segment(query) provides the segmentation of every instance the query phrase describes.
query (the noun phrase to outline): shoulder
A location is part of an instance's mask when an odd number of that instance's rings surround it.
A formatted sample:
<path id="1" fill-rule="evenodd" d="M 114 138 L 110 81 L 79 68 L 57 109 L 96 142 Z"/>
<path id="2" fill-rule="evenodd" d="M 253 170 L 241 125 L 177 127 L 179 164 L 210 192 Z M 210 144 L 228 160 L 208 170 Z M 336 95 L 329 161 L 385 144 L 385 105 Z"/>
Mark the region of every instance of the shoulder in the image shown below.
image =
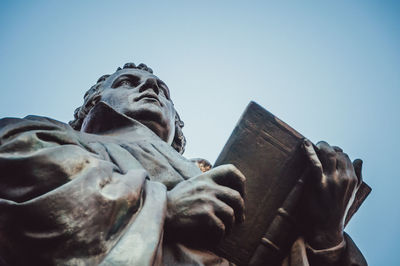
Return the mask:
<path id="1" fill-rule="evenodd" d="M 7 117 L 0 119 L 0 130 L 3 134 L 7 129 L 16 128 L 22 128 L 26 130 L 35 129 L 58 129 L 63 128 L 67 130 L 73 130 L 70 125 L 67 124 L 48 117 L 32 115 L 29 115 L 23 118 Z"/>
<path id="2" fill-rule="evenodd" d="M 68 124 L 46 117 L 30 115 L 23 118 L 18 118 L 8 117 L 0 119 L 0 139 L 9 138 L 16 135 L 27 132 L 31 131 L 42 130 L 63 130 L 74 131 Z"/>

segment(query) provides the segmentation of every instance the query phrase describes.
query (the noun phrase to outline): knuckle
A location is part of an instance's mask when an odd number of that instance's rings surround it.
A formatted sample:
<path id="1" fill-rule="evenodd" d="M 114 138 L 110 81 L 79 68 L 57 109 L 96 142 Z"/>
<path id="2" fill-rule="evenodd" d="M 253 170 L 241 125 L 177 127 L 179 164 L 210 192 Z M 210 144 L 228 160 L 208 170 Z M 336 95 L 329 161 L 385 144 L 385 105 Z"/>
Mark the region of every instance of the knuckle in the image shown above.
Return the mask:
<path id="1" fill-rule="evenodd" d="M 346 153 L 339 153 L 337 157 L 337 161 L 342 165 L 342 167 L 349 171 L 353 171 L 354 168 L 349 157 Z"/>
<path id="2" fill-rule="evenodd" d="M 320 141 L 315 145 L 320 149 L 325 149 L 331 146 L 325 141 Z"/>
<path id="3" fill-rule="evenodd" d="M 244 184 L 246 182 L 246 178 L 244 174 L 238 169 L 237 168 L 238 173 L 237 176 L 238 176 L 241 183 Z"/>
<path id="4" fill-rule="evenodd" d="M 205 196 L 201 196 L 203 197 L 198 197 L 195 199 L 195 203 L 197 203 L 199 205 L 203 205 L 208 204 L 210 200 Z"/>
<path id="5" fill-rule="evenodd" d="M 341 147 L 337 146 L 332 146 L 333 149 L 337 152 L 343 152 L 343 149 Z"/>
<path id="6" fill-rule="evenodd" d="M 205 191 L 209 189 L 209 187 L 208 183 L 204 182 L 198 182 L 195 187 L 195 192 L 197 192 L 197 193 Z"/>
<path id="7" fill-rule="evenodd" d="M 337 154 L 336 153 L 333 147 L 329 145 L 326 141 L 321 141 L 317 143 L 317 147 L 319 148 L 320 153 L 325 154 L 323 155 L 331 156 L 335 154 Z"/>
<path id="8" fill-rule="evenodd" d="M 346 174 L 342 174 L 344 175 L 340 175 L 338 180 L 340 184 L 348 184 L 350 181 L 349 176 Z"/>
<path id="9" fill-rule="evenodd" d="M 244 183 L 246 181 L 246 177 L 243 174 L 237 167 L 232 164 L 229 164 L 229 172 L 235 176 L 233 177 L 235 177 L 242 183 Z"/>
<path id="10" fill-rule="evenodd" d="M 337 157 L 336 154 L 337 156 L 336 152 L 326 149 L 320 149 L 320 151 L 319 155 L 322 156 L 323 156 L 327 158 L 332 158 Z"/>
<path id="11" fill-rule="evenodd" d="M 214 210 L 213 206 L 209 204 L 205 204 L 204 202 L 200 200 L 200 201 L 196 207 L 196 216 L 200 218 L 201 219 L 209 219 L 209 217 L 214 211 Z"/>
<path id="12" fill-rule="evenodd" d="M 225 166 L 225 170 L 229 173 L 235 173 L 239 170 L 232 164 L 226 164 Z"/>
<path id="13" fill-rule="evenodd" d="M 329 144 L 325 141 L 321 140 L 322 141 L 318 141 L 316 145 L 318 146 L 327 145 Z"/>
<path id="14" fill-rule="evenodd" d="M 193 178 L 186 180 L 189 181 L 192 183 L 200 182 L 211 179 L 211 174 L 209 172 L 205 172 L 207 173 L 201 174 Z"/>
<path id="15" fill-rule="evenodd" d="M 356 176 L 349 171 L 347 171 L 342 174 L 340 179 L 342 183 L 348 184 L 351 185 L 356 184 L 358 179 L 357 178 Z"/>
<path id="16" fill-rule="evenodd" d="M 337 158 L 337 153 L 332 149 L 327 149 L 325 152 L 326 156 L 329 158 Z"/>
<path id="17" fill-rule="evenodd" d="M 347 153 L 342 153 L 343 158 L 347 161 L 351 163 L 350 159 Z"/>

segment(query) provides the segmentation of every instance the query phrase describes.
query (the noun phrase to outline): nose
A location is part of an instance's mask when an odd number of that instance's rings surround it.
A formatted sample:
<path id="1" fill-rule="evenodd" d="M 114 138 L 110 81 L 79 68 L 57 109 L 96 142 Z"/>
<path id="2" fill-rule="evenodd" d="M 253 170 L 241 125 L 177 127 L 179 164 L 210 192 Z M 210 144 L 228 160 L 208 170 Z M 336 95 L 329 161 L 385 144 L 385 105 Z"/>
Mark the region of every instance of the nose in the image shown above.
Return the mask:
<path id="1" fill-rule="evenodd" d="M 146 91 L 146 90 L 150 89 L 154 91 L 158 96 L 159 92 L 159 88 L 156 79 L 154 78 L 148 77 L 145 82 L 140 86 L 139 91 L 140 92 Z"/>

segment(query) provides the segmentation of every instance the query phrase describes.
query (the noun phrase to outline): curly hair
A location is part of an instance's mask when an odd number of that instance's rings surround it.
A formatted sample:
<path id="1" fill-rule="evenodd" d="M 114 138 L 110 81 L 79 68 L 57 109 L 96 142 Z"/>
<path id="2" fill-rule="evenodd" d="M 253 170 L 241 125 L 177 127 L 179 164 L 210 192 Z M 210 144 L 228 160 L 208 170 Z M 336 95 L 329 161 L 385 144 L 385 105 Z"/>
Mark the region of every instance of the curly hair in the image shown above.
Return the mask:
<path id="1" fill-rule="evenodd" d="M 101 87 L 104 82 L 110 75 L 103 75 L 97 80 L 96 84 L 91 87 L 84 95 L 84 101 L 83 105 L 75 109 L 74 114 L 74 119 L 69 122 L 70 126 L 74 129 L 80 131 L 84 120 L 92 108 L 100 101 L 102 92 Z M 184 153 L 186 143 L 186 139 L 183 133 L 182 129 L 184 126 L 184 122 L 180 118 L 178 113 L 176 111 L 175 120 L 175 133 L 173 141 L 171 145 L 175 150 L 182 154 Z M 140 69 L 141 70 L 146 71 L 152 74 L 153 70 L 146 65 L 142 63 L 137 66 L 133 63 L 126 63 L 123 67 L 123 69 L 130 68 Z M 120 66 L 115 72 L 121 70 Z"/>

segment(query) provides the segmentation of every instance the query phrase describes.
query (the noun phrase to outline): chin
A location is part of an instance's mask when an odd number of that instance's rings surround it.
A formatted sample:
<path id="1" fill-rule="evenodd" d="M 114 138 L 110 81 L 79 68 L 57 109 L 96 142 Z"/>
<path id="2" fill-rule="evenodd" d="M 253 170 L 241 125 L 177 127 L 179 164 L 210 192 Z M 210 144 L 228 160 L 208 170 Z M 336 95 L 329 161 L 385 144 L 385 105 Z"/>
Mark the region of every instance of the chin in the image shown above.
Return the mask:
<path id="1" fill-rule="evenodd" d="M 143 108 L 132 110 L 123 113 L 129 117 L 138 121 L 149 128 L 158 135 L 162 138 L 163 138 L 165 134 L 159 132 L 168 131 L 170 131 L 170 127 L 168 123 L 166 121 L 164 114 L 161 109 L 156 106 L 152 108 Z"/>
<path id="2" fill-rule="evenodd" d="M 152 104 L 146 104 L 143 106 L 142 104 L 141 108 L 130 109 L 128 110 L 124 110 L 124 114 L 133 119 L 140 121 L 153 121 L 158 123 L 162 123 L 164 115 L 160 107 L 156 105 Z"/>

